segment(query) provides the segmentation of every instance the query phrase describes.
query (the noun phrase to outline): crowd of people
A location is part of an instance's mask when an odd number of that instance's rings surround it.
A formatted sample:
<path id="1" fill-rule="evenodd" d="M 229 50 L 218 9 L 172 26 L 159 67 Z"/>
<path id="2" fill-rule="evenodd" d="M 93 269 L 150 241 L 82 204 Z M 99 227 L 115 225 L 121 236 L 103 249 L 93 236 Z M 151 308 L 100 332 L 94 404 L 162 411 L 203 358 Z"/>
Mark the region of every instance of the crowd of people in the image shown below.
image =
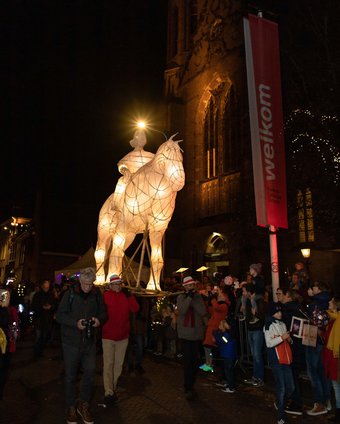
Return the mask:
<path id="1" fill-rule="evenodd" d="M 245 278 L 241 282 L 234 276 L 215 273 L 211 279 L 196 280 L 190 276 L 164 281 L 164 291 L 157 297 L 146 296 L 126 286 L 119 276 L 113 274 L 105 288 L 94 285 L 96 276 L 94 268 L 86 268 L 81 271 L 77 281 L 62 287 L 54 286 L 47 280 L 25 291 L 21 297 L 7 287 L 0 290 L 0 400 L 3 393 L 10 365 L 10 359 L 16 348 L 16 340 L 30 328 L 34 329 L 34 358 L 38 360 L 47 345 L 56 338 L 56 328 L 60 327 L 65 372 L 64 377 L 68 424 L 77 424 L 79 415 L 85 424 L 95 423 L 89 407 L 93 391 L 98 350 L 103 354 L 103 378 L 104 406 L 110 406 L 118 400 L 117 388 L 123 368 L 130 372 L 144 373 L 143 358 L 146 349 L 157 355 L 180 359 L 183 364 L 183 383 L 185 396 L 188 401 L 196 400 L 195 382 L 199 372 L 211 373 L 218 377 L 215 383 L 225 394 L 237 393 L 237 385 L 244 384 L 259 388 L 265 386 L 265 365 L 269 364 L 275 382 L 276 394 L 275 408 L 279 424 L 287 423 L 287 414 L 298 416 L 304 414 L 300 380 L 301 373 L 306 372 L 310 380 L 315 404 L 305 412 L 311 416 L 326 414 L 332 409 L 332 387 L 335 400 L 335 414 L 329 420 L 340 423 L 340 377 L 339 373 L 340 329 L 340 294 L 323 282 L 310 280 L 301 263 L 297 263 L 289 282 L 272 293 L 271 286 L 265 284 L 261 264 L 251 264 Z M 242 361 L 244 349 L 250 352 L 252 376 L 242 381 L 235 363 Z M 82 378 L 78 393 L 76 387 L 79 366 L 82 370 Z"/>

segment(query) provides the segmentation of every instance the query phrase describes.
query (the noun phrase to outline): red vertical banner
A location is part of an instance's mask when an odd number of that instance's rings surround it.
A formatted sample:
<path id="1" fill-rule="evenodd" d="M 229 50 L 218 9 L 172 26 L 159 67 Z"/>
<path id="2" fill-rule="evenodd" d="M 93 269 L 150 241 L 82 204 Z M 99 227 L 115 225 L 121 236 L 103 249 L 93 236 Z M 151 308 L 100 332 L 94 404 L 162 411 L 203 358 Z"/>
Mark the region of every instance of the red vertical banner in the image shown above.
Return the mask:
<path id="1" fill-rule="evenodd" d="M 282 107 L 280 65 L 278 27 L 276 23 L 270 21 L 254 15 L 250 15 L 244 19 L 244 28 L 247 66 L 248 91 L 250 115 L 253 167 L 256 205 L 257 224 L 261 226 L 270 226 L 287 228 L 286 170 L 285 169 L 285 156 Z"/>

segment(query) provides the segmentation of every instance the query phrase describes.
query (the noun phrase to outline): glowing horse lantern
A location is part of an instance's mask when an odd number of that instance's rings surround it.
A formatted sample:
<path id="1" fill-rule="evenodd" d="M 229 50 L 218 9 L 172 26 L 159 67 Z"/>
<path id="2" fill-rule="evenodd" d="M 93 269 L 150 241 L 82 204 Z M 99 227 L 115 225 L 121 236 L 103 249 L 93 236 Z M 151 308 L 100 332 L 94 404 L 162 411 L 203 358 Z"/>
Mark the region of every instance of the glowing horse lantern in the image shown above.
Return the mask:
<path id="1" fill-rule="evenodd" d="M 143 131 L 136 131 L 135 138 L 137 133 L 139 138 L 135 144 L 131 143 L 136 149 L 127 155 L 119 162 L 118 166 L 123 163 L 124 167 L 119 168 L 123 175 L 118 182 L 114 193 L 105 202 L 100 212 L 98 227 L 98 241 L 95 254 L 97 270 L 97 283 L 105 282 L 104 263 L 112 241 L 108 276 L 114 273 L 120 275 L 122 271 L 122 262 L 125 250 L 129 247 L 136 235 L 148 231 L 151 249 L 151 270 L 147 289 L 160 289 L 159 281 L 161 271 L 163 267 L 162 242 L 164 233 L 170 221 L 174 211 L 177 192 L 183 188 L 185 179 L 182 154 L 178 142 L 173 140 L 174 135 L 160 146 L 155 155 L 143 150 Z M 135 171 L 130 167 L 131 163 L 136 167 L 136 157 L 139 157 L 140 168 Z"/>

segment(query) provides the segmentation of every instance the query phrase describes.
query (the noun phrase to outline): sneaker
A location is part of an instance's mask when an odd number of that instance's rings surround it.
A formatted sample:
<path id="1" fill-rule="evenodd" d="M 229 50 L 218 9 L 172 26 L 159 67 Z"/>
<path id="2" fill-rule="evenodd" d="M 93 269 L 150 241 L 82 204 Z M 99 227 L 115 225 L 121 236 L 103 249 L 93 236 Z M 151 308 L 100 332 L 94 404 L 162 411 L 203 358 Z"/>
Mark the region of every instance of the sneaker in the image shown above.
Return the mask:
<path id="1" fill-rule="evenodd" d="M 307 411 L 307 414 L 311 416 L 315 416 L 325 414 L 329 413 L 328 412 L 327 408 L 323 405 L 318 403 L 314 403 L 314 406 L 312 410 Z"/>
<path id="2" fill-rule="evenodd" d="M 332 411 L 332 406 L 330 398 L 327 402 L 326 407 L 326 408 L 328 412 Z"/>
<path id="3" fill-rule="evenodd" d="M 285 419 L 281 419 L 277 421 L 277 424 L 288 424 L 287 421 L 283 420 Z"/>
<path id="4" fill-rule="evenodd" d="M 214 386 L 225 388 L 227 388 L 227 383 L 225 382 L 219 382 L 214 384 L 216 385 Z"/>
<path id="5" fill-rule="evenodd" d="M 259 320 L 259 318 L 255 317 L 253 317 L 249 322 L 249 324 L 254 324 L 258 322 Z"/>
<path id="6" fill-rule="evenodd" d="M 181 353 L 179 353 L 176 355 L 178 359 L 182 358 L 183 356 L 183 354 Z"/>
<path id="7" fill-rule="evenodd" d="M 213 367 L 209 365 L 205 364 L 204 364 L 199 367 L 199 368 L 204 371 L 207 372 L 213 372 Z"/>
<path id="8" fill-rule="evenodd" d="M 235 393 L 235 389 L 231 389 L 227 387 L 226 388 L 221 390 L 222 392 L 227 393 Z"/>
<path id="9" fill-rule="evenodd" d="M 106 395 L 104 398 L 104 399 L 103 403 L 107 406 L 111 405 L 115 403 L 117 401 L 118 397 L 116 393 L 112 393 L 114 394 Z"/>
<path id="10" fill-rule="evenodd" d="M 77 411 L 80 416 L 85 424 L 94 424 L 94 421 L 91 413 L 89 410 L 89 406 L 87 402 L 79 401 L 77 409 Z"/>
<path id="11" fill-rule="evenodd" d="M 69 407 L 67 411 L 67 418 L 66 420 L 67 424 L 78 424 L 78 417 L 76 412 L 76 408 L 74 407 Z"/>
<path id="12" fill-rule="evenodd" d="M 245 321 L 246 318 L 244 314 L 243 313 L 239 313 L 238 316 L 239 321 Z"/>
<path id="13" fill-rule="evenodd" d="M 253 385 L 253 383 L 254 383 L 256 379 L 253 377 L 249 378 L 251 379 L 244 379 L 244 383 L 251 385 Z"/>
<path id="14" fill-rule="evenodd" d="M 260 379 L 255 379 L 253 383 L 251 384 L 255 387 L 263 387 L 264 385 L 264 381 Z"/>
<path id="15" fill-rule="evenodd" d="M 302 408 L 294 406 L 292 403 L 291 405 L 287 405 L 284 410 L 287 414 L 298 415 L 300 415 L 299 416 L 303 414 Z"/>

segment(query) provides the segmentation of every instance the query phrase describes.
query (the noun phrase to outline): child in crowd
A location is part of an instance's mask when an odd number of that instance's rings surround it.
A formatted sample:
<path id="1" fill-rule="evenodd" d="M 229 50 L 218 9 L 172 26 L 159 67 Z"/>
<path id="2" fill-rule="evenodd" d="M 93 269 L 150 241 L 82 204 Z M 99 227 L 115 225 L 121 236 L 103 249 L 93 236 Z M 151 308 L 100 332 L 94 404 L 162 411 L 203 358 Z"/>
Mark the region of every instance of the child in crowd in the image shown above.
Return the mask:
<path id="1" fill-rule="evenodd" d="M 200 369 L 207 372 L 213 372 L 213 361 L 212 350 L 216 345 L 213 339 L 213 332 L 219 328 L 220 321 L 228 315 L 228 311 L 230 302 L 224 288 L 225 287 L 221 288 L 217 286 L 213 289 L 212 296 L 208 302 L 208 310 L 210 314 L 210 317 L 207 324 L 205 332 L 205 337 L 203 342 L 205 357 L 205 363 L 200 366 Z"/>
<path id="2" fill-rule="evenodd" d="M 165 355 L 172 358 L 176 356 L 176 350 L 177 332 L 176 327 L 177 321 L 176 323 L 177 318 L 174 310 L 174 306 L 170 303 L 163 312 L 163 319 L 164 331 L 166 346 L 166 350 Z"/>
<path id="3" fill-rule="evenodd" d="M 290 346 L 291 341 L 290 334 L 287 330 L 286 326 L 282 319 L 281 305 L 278 303 L 271 302 L 268 306 L 265 325 L 263 329 L 267 348 L 268 360 L 274 376 L 276 389 L 276 402 L 274 406 L 277 411 L 278 424 L 282 424 L 286 423 L 285 412 L 286 401 L 289 399 L 294 390 L 294 383 L 293 376 L 290 364 L 292 363 L 292 352 Z"/>
<path id="4" fill-rule="evenodd" d="M 214 339 L 218 347 L 220 356 L 223 359 L 224 375 L 225 373 L 226 383 L 218 383 L 218 385 L 223 387 L 222 391 L 226 393 L 235 393 L 235 375 L 234 371 L 237 354 L 236 340 L 234 337 L 233 332 L 231 327 L 231 323 L 228 319 L 220 320 L 219 329 L 213 333 Z"/>

